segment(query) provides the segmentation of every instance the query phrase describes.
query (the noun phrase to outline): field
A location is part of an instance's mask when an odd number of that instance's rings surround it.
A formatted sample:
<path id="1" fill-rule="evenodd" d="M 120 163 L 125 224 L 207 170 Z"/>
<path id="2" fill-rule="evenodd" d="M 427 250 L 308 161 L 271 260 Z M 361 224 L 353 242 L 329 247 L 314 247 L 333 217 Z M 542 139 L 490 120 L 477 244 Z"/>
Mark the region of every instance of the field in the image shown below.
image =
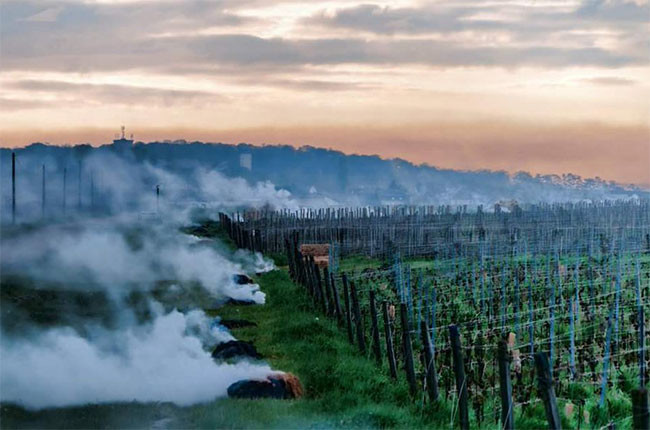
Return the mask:
<path id="1" fill-rule="evenodd" d="M 240 306 L 228 305 L 215 309 L 209 297 L 204 294 L 185 294 L 168 305 L 203 307 L 209 315 L 216 317 L 246 319 L 258 326 L 232 330 L 235 337 L 253 342 L 272 367 L 298 374 L 306 388 L 306 397 L 292 401 L 270 399 L 248 400 L 221 398 L 206 403 L 183 407 L 166 402 L 149 403 L 133 402 L 118 402 L 33 410 L 7 403 L 0 405 L 1 428 L 314 428 L 336 428 L 421 427 L 434 421 L 433 412 L 423 415 L 417 405 L 411 403 L 406 383 L 395 384 L 387 375 L 377 372 L 372 362 L 358 355 L 332 321 L 314 314 L 311 299 L 302 288 L 291 281 L 286 267 L 254 277 L 267 296 L 267 303 L 261 306 Z M 80 310 L 69 306 L 81 297 L 52 290 L 46 292 L 33 290 L 25 280 L 3 278 L 3 304 L 20 301 L 41 324 L 66 324 L 66 313 L 57 312 L 65 304 L 68 312 L 74 313 Z M 208 222 L 201 231 L 202 236 L 220 239 L 234 252 L 234 246 L 217 225 Z M 87 317 L 100 317 L 104 312 L 103 299 L 89 298 L 84 309 Z M 165 298 L 160 291 L 153 291 L 157 299 Z M 2 317 L 5 323 L 11 320 L 11 314 Z M 198 232 L 188 227 L 185 233 Z"/>
<path id="2" fill-rule="evenodd" d="M 235 215 L 238 223 L 222 217 L 234 240 L 253 249 L 277 251 L 283 242 L 292 277 L 312 295 L 315 309 L 336 320 L 362 355 L 374 361 L 386 372 L 393 355 L 398 367 L 395 378 L 408 381 L 413 403 L 419 404 L 422 412 L 443 406 L 452 412 L 447 423 L 460 422 L 461 427 L 504 427 L 541 428 L 552 422 L 567 428 L 640 427 L 648 395 L 643 388 L 648 378 L 645 325 L 650 283 L 650 248 L 648 244 L 647 201 L 635 206 L 624 204 L 607 207 L 560 206 L 501 214 L 432 213 L 422 208 L 395 214 L 376 211 L 254 214 Z M 330 271 L 318 268 L 309 257 L 300 254 L 299 243 L 330 243 Z M 552 399 L 545 400 L 539 382 L 552 379 Z M 459 355 L 454 357 L 450 332 L 458 331 Z M 534 365 L 545 357 L 550 364 L 546 374 Z M 459 359 L 463 372 L 459 391 Z M 633 414 L 633 398 L 639 405 Z"/>
<path id="3" fill-rule="evenodd" d="M 546 428 L 553 419 L 564 428 L 638 428 L 647 394 L 642 388 L 648 379 L 645 326 L 650 290 L 650 249 L 647 245 L 647 201 L 634 206 L 626 203 L 608 208 L 579 208 L 580 218 L 568 208 L 547 208 L 543 215 L 520 213 L 482 214 L 431 214 L 424 216 L 384 214 L 380 220 L 363 213 L 335 221 L 314 215 L 302 221 L 289 214 L 220 215 L 220 222 L 208 221 L 182 229 L 182 233 L 211 239 L 233 257 L 237 247 L 257 250 L 274 259 L 279 269 L 254 277 L 268 300 L 261 306 L 226 305 L 217 307 L 199 286 L 186 285 L 181 295 L 167 295 L 170 282 L 158 282 L 149 294 L 168 308 L 201 308 L 211 317 L 249 320 L 257 325 L 231 330 L 236 339 L 252 341 L 271 367 L 296 374 L 305 386 L 305 397 L 294 400 L 240 400 L 223 398 L 183 407 L 171 403 L 116 402 L 34 410 L 3 402 L 0 416 L 3 428 L 120 428 L 124 427 L 185 428 L 455 428 Z M 21 303 L 40 324 L 75 324 L 58 310 L 64 303 L 68 312 L 101 321 L 105 312 L 102 296 L 30 293 L 29 280 L 3 275 L 2 303 Z M 318 268 L 308 256 L 301 255 L 299 245 L 316 239 L 331 246 L 328 268 Z M 575 227 L 560 230 L 546 222 L 533 222 L 554 213 Z M 540 370 L 534 363 L 545 356 L 551 365 Z M 291 218 L 292 229 L 279 229 L 284 216 Z M 12 326 L 3 306 L 3 325 Z M 129 297 L 135 309 L 142 297 Z M 127 234 L 137 243 L 138 231 Z M 195 246 L 213 246 L 202 240 Z M 461 221 L 450 228 L 443 223 Z M 592 224 L 579 227 L 588 218 Z"/>

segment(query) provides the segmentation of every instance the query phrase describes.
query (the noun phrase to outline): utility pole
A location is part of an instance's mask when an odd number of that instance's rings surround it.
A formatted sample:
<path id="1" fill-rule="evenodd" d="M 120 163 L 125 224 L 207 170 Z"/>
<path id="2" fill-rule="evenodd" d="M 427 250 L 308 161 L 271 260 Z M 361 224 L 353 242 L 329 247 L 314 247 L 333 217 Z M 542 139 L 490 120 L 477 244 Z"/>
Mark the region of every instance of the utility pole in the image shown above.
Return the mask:
<path id="1" fill-rule="evenodd" d="M 42 218 L 45 218 L 46 195 L 45 180 L 45 166 L 43 163 L 42 168 Z"/>
<path id="2" fill-rule="evenodd" d="M 91 170 L 90 177 L 90 195 L 91 207 L 91 211 L 94 211 L 94 178 L 93 173 Z"/>
<path id="3" fill-rule="evenodd" d="M 82 162 L 83 161 L 79 160 L 78 177 L 78 210 L 81 211 L 81 185 L 82 167 Z"/>
<path id="4" fill-rule="evenodd" d="M 15 152 L 12 152 L 12 223 L 15 224 L 16 220 L 16 165 L 15 167 L 16 157 Z"/>
<path id="5" fill-rule="evenodd" d="M 67 168 L 64 167 L 63 172 L 63 186 L 62 205 L 63 213 L 65 216 L 66 210 L 66 195 L 67 175 Z"/>

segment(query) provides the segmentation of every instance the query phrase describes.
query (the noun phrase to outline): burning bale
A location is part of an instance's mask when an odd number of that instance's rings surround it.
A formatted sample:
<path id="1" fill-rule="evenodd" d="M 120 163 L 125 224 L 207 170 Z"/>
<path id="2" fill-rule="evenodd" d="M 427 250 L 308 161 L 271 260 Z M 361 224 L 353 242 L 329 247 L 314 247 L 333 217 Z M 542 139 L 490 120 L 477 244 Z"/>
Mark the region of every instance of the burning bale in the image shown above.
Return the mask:
<path id="1" fill-rule="evenodd" d="M 276 373 L 268 376 L 263 380 L 241 380 L 229 386 L 227 392 L 229 397 L 251 399 L 264 398 L 287 399 L 293 399 L 302 397 L 303 393 L 303 388 L 298 378 L 294 375 L 290 373 Z"/>
<path id="2" fill-rule="evenodd" d="M 254 359 L 261 359 L 262 355 L 258 353 L 254 345 L 249 342 L 236 340 L 232 340 L 216 346 L 212 353 L 212 358 L 218 360 L 226 360 L 238 357 L 246 357 Z"/>
<path id="3" fill-rule="evenodd" d="M 329 244 L 302 244 L 300 247 L 300 251 L 303 256 L 313 256 L 315 262 L 318 267 L 323 268 L 328 267 L 329 263 Z"/>
<path id="4" fill-rule="evenodd" d="M 237 274 L 233 275 L 233 280 L 237 285 L 241 285 L 254 284 L 254 283 L 253 279 L 248 276 L 244 274 Z"/>

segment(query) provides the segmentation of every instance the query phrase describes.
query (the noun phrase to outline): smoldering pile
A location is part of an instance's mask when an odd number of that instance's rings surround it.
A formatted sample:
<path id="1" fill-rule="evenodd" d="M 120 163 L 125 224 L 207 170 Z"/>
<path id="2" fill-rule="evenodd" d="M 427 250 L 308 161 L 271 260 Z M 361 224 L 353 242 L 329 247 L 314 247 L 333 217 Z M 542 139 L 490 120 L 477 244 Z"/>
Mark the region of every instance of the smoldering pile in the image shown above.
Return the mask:
<path id="1" fill-rule="evenodd" d="M 231 385 L 228 389 L 228 396 L 235 398 L 245 398 L 249 399 L 264 398 L 287 399 L 294 399 L 302 397 L 303 393 L 303 388 L 299 379 L 291 373 L 278 372 L 268 375 L 262 379 L 251 379 L 239 381 Z"/>

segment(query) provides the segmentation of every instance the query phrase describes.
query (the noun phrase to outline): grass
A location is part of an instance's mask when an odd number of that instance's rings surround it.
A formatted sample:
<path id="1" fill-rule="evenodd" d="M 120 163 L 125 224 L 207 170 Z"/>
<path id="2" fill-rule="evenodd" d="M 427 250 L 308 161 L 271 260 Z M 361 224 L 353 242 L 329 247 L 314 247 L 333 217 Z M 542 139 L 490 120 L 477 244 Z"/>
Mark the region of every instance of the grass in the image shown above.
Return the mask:
<path id="1" fill-rule="evenodd" d="M 265 356 L 273 367 L 296 374 L 305 386 L 306 394 L 303 399 L 290 402 L 282 401 L 256 402 L 260 407 L 276 409 L 280 426 L 286 426 L 293 422 L 298 423 L 300 427 L 423 427 L 431 422 L 432 417 L 450 414 L 437 415 L 434 407 L 421 409 L 419 403 L 410 399 L 405 381 L 396 382 L 390 379 L 386 367 L 379 372 L 373 360 L 360 356 L 356 349 L 348 343 L 343 331 L 337 328 L 336 323 L 313 313 L 309 297 L 302 288 L 293 284 L 285 271 L 275 271 L 261 276 L 258 280 L 263 291 L 267 292 L 267 304 L 263 306 L 246 306 L 228 307 L 218 312 L 223 318 L 241 318 L 256 322 L 258 326 L 232 330 L 237 338 L 254 342 L 259 352 Z M 194 422 L 200 427 L 211 420 L 209 415 Z"/>
<path id="2" fill-rule="evenodd" d="M 167 403 L 133 403 L 129 402 L 28 411 L 13 405 L 1 405 L 0 428 L 140 428 L 161 425 L 173 428 L 450 428 L 454 397 L 435 404 L 424 404 L 421 397 L 410 398 L 401 367 L 398 382 L 389 378 L 386 366 L 378 368 L 370 357 L 362 357 L 355 347 L 348 344 L 345 331 L 316 311 L 306 291 L 292 282 L 284 268 L 258 276 L 256 280 L 267 297 L 265 306 L 227 306 L 207 313 L 227 319 L 244 319 L 255 322 L 257 326 L 232 330 L 236 338 L 252 342 L 273 368 L 296 374 L 305 386 L 305 396 L 297 400 L 272 400 L 218 399 L 204 404 L 182 407 Z M 529 408 L 515 411 L 516 428 L 546 428 L 542 403 L 534 401 Z M 355 275 L 367 270 L 380 268 L 386 262 L 361 256 L 351 256 L 340 261 L 340 270 Z M 571 389 L 569 397 L 587 398 L 585 408 L 590 414 L 591 425 L 608 423 L 608 414 L 598 408 L 595 392 L 576 393 Z M 619 424 L 628 427 L 630 405 L 628 398 L 608 394 L 610 415 L 620 419 Z M 227 248 L 236 248 L 219 225 L 211 223 L 200 229 L 184 229 L 186 233 L 220 238 Z M 406 261 L 414 268 L 432 268 L 444 272 L 450 264 L 434 260 L 413 258 Z M 498 426 L 490 418 L 496 399 L 487 399 L 485 411 L 488 421 L 482 427 Z M 559 399 L 564 427 L 575 427 L 577 417 L 567 418 L 563 412 L 565 399 Z M 274 255 L 277 266 L 286 266 L 285 255 Z M 379 289 L 378 301 L 394 293 L 391 288 L 385 291 Z M 198 296 L 191 296 L 190 302 L 212 305 Z M 367 306 L 367 293 L 360 296 L 363 308 Z M 398 356 L 400 339 L 395 339 Z M 359 282 L 361 292 L 366 282 Z M 181 303 L 175 298 L 170 298 L 177 305 Z M 472 426 L 476 425 L 470 410 Z"/>
<path id="3" fill-rule="evenodd" d="M 167 403 L 140 404 L 131 402 L 47 409 L 39 411 L 29 411 L 14 405 L 2 404 L 0 416 L 2 428 L 134 428 L 151 427 L 155 422 L 175 428 L 372 428 L 384 427 L 411 428 L 430 426 L 434 421 L 443 426 L 451 413 L 440 406 L 422 407 L 421 403 L 410 398 L 404 380 L 397 382 L 390 379 L 386 367 L 379 372 L 373 360 L 361 356 L 354 347 L 348 344 L 344 331 L 338 329 L 336 323 L 314 313 L 307 293 L 300 287 L 293 284 L 284 270 L 277 270 L 260 276 L 257 280 L 268 298 L 265 306 L 229 306 L 208 312 L 226 318 L 240 318 L 256 322 L 257 326 L 232 330 L 237 339 L 253 341 L 259 351 L 275 369 L 294 373 L 300 378 L 305 388 L 305 396 L 297 400 L 257 400 L 219 399 L 205 404 L 188 407 L 180 407 Z"/>

